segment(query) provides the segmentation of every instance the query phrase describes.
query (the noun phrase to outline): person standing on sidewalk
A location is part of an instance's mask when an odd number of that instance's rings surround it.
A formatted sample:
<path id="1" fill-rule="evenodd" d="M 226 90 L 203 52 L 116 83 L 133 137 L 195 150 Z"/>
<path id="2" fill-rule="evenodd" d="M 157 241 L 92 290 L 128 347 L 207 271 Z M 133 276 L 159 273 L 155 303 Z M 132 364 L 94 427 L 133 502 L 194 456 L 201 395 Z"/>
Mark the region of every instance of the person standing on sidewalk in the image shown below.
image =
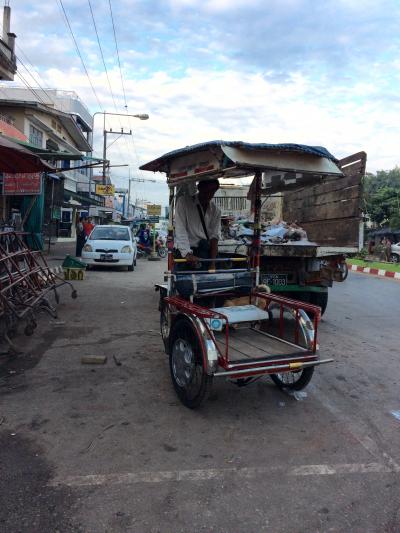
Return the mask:
<path id="1" fill-rule="evenodd" d="M 390 238 L 387 237 L 385 242 L 384 244 L 384 248 L 385 260 L 388 262 L 390 262 L 391 253 L 391 249 L 392 243 L 390 239 Z"/>
<path id="2" fill-rule="evenodd" d="M 87 239 L 94 228 L 95 227 L 93 223 L 92 224 L 92 219 L 90 216 L 87 220 L 86 218 L 83 224 L 84 230 L 86 237 Z"/>
<path id="3" fill-rule="evenodd" d="M 76 238 L 77 236 L 76 245 L 76 257 L 81 257 L 82 250 L 86 240 L 86 236 L 84 227 L 84 223 L 86 219 L 82 217 L 80 217 L 77 224 L 76 229 Z"/>

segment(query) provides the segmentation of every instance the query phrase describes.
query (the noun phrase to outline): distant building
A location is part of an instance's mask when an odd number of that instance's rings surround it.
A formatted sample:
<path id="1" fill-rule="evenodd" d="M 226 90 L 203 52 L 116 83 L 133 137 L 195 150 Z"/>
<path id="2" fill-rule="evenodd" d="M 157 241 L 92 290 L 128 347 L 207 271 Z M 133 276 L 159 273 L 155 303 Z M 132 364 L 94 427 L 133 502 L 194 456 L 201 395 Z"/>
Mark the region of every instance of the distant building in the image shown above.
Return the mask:
<path id="1" fill-rule="evenodd" d="M 247 197 L 249 186 L 247 185 L 223 184 L 220 187 L 213 199 L 215 204 L 221 209 L 221 215 L 237 218 L 240 217 L 248 217 L 250 214 L 251 204 Z"/>

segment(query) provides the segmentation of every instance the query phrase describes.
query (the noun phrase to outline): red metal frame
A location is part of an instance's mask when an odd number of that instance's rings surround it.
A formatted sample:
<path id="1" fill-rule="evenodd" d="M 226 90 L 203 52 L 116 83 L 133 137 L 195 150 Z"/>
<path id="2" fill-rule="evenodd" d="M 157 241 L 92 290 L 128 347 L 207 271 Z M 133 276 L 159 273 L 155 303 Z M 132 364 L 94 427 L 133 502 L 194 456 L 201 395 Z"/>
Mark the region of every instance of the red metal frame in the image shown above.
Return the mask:
<path id="1" fill-rule="evenodd" d="M 303 361 L 315 361 L 318 359 L 317 350 L 317 334 L 318 326 L 321 316 L 321 312 L 319 307 L 309 304 L 296 301 L 276 295 L 269 294 L 253 291 L 252 296 L 266 300 L 269 303 L 277 303 L 280 307 L 280 336 L 283 340 L 284 328 L 284 322 L 283 311 L 285 307 L 295 311 L 295 336 L 293 344 L 298 345 L 299 325 L 299 310 L 302 309 L 314 315 L 313 321 L 314 325 L 314 341 L 312 350 L 301 347 L 304 350 L 299 354 L 293 354 L 292 359 L 290 356 L 274 355 L 269 356 L 268 361 L 260 361 L 256 359 L 247 363 L 243 361 L 235 363 L 229 361 L 229 321 L 226 315 L 190 302 L 179 296 L 175 296 L 165 297 L 164 301 L 178 312 L 183 312 L 200 318 L 210 337 L 214 342 L 219 355 L 218 360 L 219 366 L 225 370 L 230 371 L 241 370 L 241 371 L 249 369 L 249 373 L 241 373 L 239 377 L 248 377 L 268 373 L 276 373 L 270 371 L 269 368 L 278 364 L 287 365 L 290 367 L 286 370 L 282 370 L 282 372 L 291 370 L 290 365 L 295 365 Z M 213 331 L 205 319 L 211 319 L 218 318 L 225 321 L 225 353 L 222 353 L 218 345 Z M 203 358 L 207 357 L 202 346 Z M 235 374 L 229 377 L 235 378 Z M 257 370 L 251 370 L 257 367 Z"/>

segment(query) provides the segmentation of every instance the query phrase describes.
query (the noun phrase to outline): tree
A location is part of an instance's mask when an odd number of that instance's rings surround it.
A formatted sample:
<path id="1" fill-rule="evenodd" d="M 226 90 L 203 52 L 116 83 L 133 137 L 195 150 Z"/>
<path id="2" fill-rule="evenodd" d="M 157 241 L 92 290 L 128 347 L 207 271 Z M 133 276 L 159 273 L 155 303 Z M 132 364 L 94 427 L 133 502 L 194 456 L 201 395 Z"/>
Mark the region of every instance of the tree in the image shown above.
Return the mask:
<path id="1" fill-rule="evenodd" d="M 379 225 L 387 224 L 393 229 L 400 229 L 400 167 L 396 166 L 394 169 L 387 171 L 380 170 L 375 174 L 367 173 L 364 179 L 364 209 L 369 215 L 372 221 Z"/>

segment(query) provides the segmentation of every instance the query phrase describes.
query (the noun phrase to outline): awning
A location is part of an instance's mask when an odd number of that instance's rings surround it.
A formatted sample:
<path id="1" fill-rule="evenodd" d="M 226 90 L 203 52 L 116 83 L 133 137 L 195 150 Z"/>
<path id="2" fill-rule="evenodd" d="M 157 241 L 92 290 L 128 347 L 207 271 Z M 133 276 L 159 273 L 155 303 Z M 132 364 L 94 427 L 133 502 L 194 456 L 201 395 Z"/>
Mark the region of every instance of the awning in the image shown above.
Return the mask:
<path id="1" fill-rule="evenodd" d="M 0 172 L 17 173 L 21 173 L 44 172 L 50 170 L 55 170 L 55 168 L 44 161 L 36 155 L 16 142 L 11 141 L 0 135 Z"/>
<path id="2" fill-rule="evenodd" d="M 81 195 L 72 191 L 69 191 L 65 190 L 64 193 L 64 197 L 67 201 L 68 198 L 71 198 L 77 201 L 82 205 L 87 207 L 92 205 L 95 206 L 99 206 L 104 207 L 102 203 L 99 201 L 93 198 L 94 197 L 89 198 L 89 196 Z"/>

